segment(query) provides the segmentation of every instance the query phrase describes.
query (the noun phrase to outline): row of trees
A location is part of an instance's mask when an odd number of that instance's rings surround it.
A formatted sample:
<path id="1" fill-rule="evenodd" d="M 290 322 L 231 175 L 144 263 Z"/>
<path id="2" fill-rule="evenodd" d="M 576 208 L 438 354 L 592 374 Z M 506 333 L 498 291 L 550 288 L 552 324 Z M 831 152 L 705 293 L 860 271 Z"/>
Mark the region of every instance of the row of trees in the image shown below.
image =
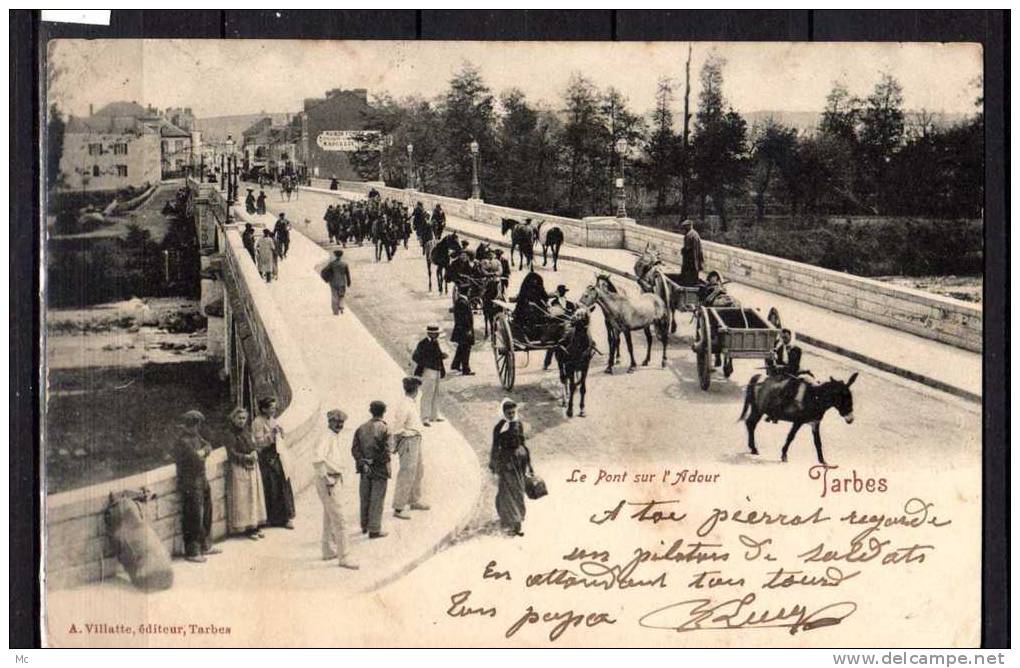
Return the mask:
<path id="1" fill-rule="evenodd" d="M 494 94 L 475 67 L 467 63 L 453 78 L 446 92 L 434 99 L 411 97 L 398 100 L 385 94 L 375 96 L 368 128 L 387 136 L 382 155 L 367 150 L 355 155 L 354 164 L 365 179 L 382 178 L 391 185 L 406 186 L 411 161 L 419 189 L 460 197 L 470 195 L 472 175 L 471 141 L 477 142 L 484 199 L 494 203 L 573 216 L 605 214 L 613 210 L 614 180 L 623 164 L 632 201 L 636 195 L 638 213 L 701 217 L 715 214 L 723 232 L 735 217 L 760 224 L 771 213 L 805 221 L 835 214 L 918 216 L 942 218 L 979 218 L 983 201 L 983 118 L 979 104 L 973 118 L 945 128 L 924 111 L 909 123 L 899 82 L 883 73 L 867 97 L 853 97 L 843 84 L 834 84 L 817 128 L 811 133 L 771 120 L 752 126 L 729 105 L 724 94 L 725 60 L 712 53 L 701 68 L 696 113 L 691 114 L 690 54 L 683 79 L 683 115 L 677 120 L 672 112 L 678 95 L 673 79 L 663 78 L 658 84 L 655 107 L 647 116 L 635 112 L 619 89 L 601 89 L 580 73 L 572 76 L 558 110 L 532 105 L 518 88 Z"/>

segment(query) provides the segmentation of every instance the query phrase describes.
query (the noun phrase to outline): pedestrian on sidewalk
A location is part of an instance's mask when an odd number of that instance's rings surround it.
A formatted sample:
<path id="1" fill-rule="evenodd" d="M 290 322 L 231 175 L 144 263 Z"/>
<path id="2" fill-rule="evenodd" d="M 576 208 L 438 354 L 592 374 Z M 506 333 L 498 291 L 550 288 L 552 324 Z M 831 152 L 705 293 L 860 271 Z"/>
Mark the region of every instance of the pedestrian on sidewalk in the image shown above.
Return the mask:
<path id="1" fill-rule="evenodd" d="M 371 401 L 369 408 L 371 419 L 359 426 L 354 435 L 351 453 L 360 477 L 359 493 L 360 501 L 360 522 L 362 533 L 367 533 L 370 539 L 382 538 L 387 535 L 382 529 L 382 515 L 388 481 L 391 476 L 389 442 L 389 428 L 383 418 L 387 407 L 383 401 Z"/>
<path id="2" fill-rule="evenodd" d="M 399 457 L 399 466 L 393 499 L 394 517 L 406 520 L 411 519 L 407 512 L 408 507 L 414 510 L 428 510 L 429 506 L 421 501 L 424 469 L 422 451 L 422 425 L 417 399 L 418 389 L 421 384 L 421 378 L 411 376 L 402 380 L 404 395 L 395 407 L 390 433 L 392 449 Z"/>
<path id="3" fill-rule="evenodd" d="M 347 416 L 342 410 L 332 409 L 327 412 L 327 430 L 318 440 L 312 461 L 315 472 L 315 487 L 323 507 L 323 523 L 321 541 L 322 556 L 323 560 L 337 559 L 339 567 L 356 570 L 360 567 L 352 561 L 349 554 L 342 498 L 346 457 L 341 435 Z"/>
<path id="4" fill-rule="evenodd" d="M 286 257 L 289 249 L 291 223 L 286 219 L 284 211 L 280 213 L 274 227 L 274 233 L 276 241 L 278 257 L 282 259 Z"/>
<path id="5" fill-rule="evenodd" d="M 294 496 L 288 473 L 279 451 L 286 445 L 283 441 L 284 429 L 276 423 L 277 401 L 274 397 L 264 397 L 257 402 L 260 414 L 252 422 L 252 437 L 258 450 L 260 470 L 266 502 L 267 522 L 269 526 L 294 529 L 293 520 L 295 516 Z"/>
<path id="6" fill-rule="evenodd" d="M 475 341 L 473 314 L 469 299 L 465 293 L 458 292 L 453 311 L 454 319 L 454 328 L 449 339 L 458 345 L 450 369 L 459 370 L 465 376 L 475 375 L 470 366 L 470 358 L 472 347 Z"/>
<path id="7" fill-rule="evenodd" d="M 265 215 L 267 210 L 266 209 L 266 195 L 263 189 L 260 187 L 259 194 L 256 201 L 256 211 L 258 215 Z"/>
<path id="8" fill-rule="evenodd" d="M 268 283 L 276 278 L 278 269 L 278 264 L 276 250 L 276 245 L 271 230 L 263 228 L 263 237 L 258 239 L 255 246 L 255 257 L 258 270 L 260 274 Z"/>
<path id="9" fill-rule="evenodd" d="M 245 202 L 246 212 L 250 215 L 256 213 L 256 201 L 253 193 L 253 189 L 249 188 L 248 187 Z"/>
<path id="10" fill-rule="evenodd" d="M 530 469 L 530 454 L 525 444 L 524 429 L 518 416 L 517 403 L 506 397 L 501 403 L 500 418 L 493 430 L 492 443 L 489 464 L 490 471 L 498 477 L 498 489 L 495 499 L 496 511 L 503 529 L 511 536 L 523 536 L 522 525 L 526 514 L 525 499 L 525 475 Z"/>
<path id="11" fill-rule="evenodd" d="M 258 466 L 258 454 L 248 424 L 248 411 L 238 406 L 230 415 L 233 439 L 225 446 L 229 463 L 228 523 L 231 533 L 242 534 L 250 539 L 255 540 L 265 537 L 259 527 L 266 523 L 266 506 L 261 473 Z"/>
<path id="12" fill-rule="evenodd" d="M 448 355 L 441 350 L 439 342 L 440 330 L 437 324 L 429 324 L 426 330 L 426 335 L 417 345 L 412 357 L 415 367 L 413 375 L 421 379 L 422 391 L 421 413 L 424 427 L 429 427 L 431 422 L 443 422 L 438 412 L 438 406 L 440 394 L 440 382 L 446 375 L 444 360 Z"/>
<path id="13" fill-rule="evenodd" d="M 684 242 L 681 252 L 681 263 L 680 284 L 687 286 L 698 286 L 700 273 L 705 268 L 700 236 L 694 228 L 693 220 L 687 219 L 680 224 L 681 229 L 684 234 Z"/>
<path id="14" fill-rule="evenodd" d="M 189 410 L 181 416 L 178 436 L 173 449 L 176 466 L 177 485 L 180 501 L 186 560 L 194 562 L 206 562 L 205 556 L 222 552 L 212 546 L 211 533 L 213 512 L 210 486 L 206 474 L 206 460 L 212 450 L 211 446 L 200 434 L 200 426 L 205 420 L 204 414 L 196 410 Z"/>
<path id="15" fill-rule="evenodd" d="M 255 233 L 254 228 L 251 223 L 245 223 L 245 228 L 241 235 L 242 243 L 254 262 L 256 257 L 255 252 Z"/>
<path id="16" fill-rule="evenodd" d="M 333 315 L 338 315 L 344 313 L 344 300 L 347 288 L 351 287 L 351 278 L 349 266 L 343 259 L 343 250 L 334 250 L 333 258 L 326 264 L 316 266 L 321 278 L 330 285 Z"/>

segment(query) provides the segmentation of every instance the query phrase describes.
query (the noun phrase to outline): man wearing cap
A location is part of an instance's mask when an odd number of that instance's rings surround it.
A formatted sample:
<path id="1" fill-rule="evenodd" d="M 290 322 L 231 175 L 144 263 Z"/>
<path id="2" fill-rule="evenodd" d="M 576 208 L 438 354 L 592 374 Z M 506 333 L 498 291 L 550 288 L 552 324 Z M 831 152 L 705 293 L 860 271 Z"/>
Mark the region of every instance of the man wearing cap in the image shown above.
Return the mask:
<path id="1" fill-rule="evenodd" d="M 700 273 L 704 267 L 704 257 L 702 251 L 700 234 L 694 229 L 693 221 L 686 219 L 681 224 L 681 229 L 684 233 L 684 244 L 681 251 L 681 263 L 680 284 L 688 286 L 697 285 Z"/>
<path id="2" fill-rule="evenodd" d="M 392 450 L 399 455 L 399 465 L 393 499 L 394 514 L 397 518 L 407 520 L 411 519 L 407 512 L 407 508 L 418 510 L 428 510 L 429 506 L 421 502 L 421 489 L 424 470 L 422 456 L 422 424 L 416 399 L 421 382 L 420 378 L 412 376 L 402 380 L 404 395 L 394 408 L 393 415 L 389 431 Z"/>
<path id="3" fill-rule="evenodd" d="M 362 533 L 367 533 L 370 539 L 381 538 L 388 535 L 381 530 L 382 515 L 387 485 L 391 474 L 390 468 L 389 429 L 383 418 L 386 411 L 386 404 L 378 400 L 370 402 L 371 419 L 359 426 L 354 435 L 351 453 L 360 477 L 359 495 L 360 501 L 360 522 Z"/>
<path id="4" fill-rule="evenodd" d="M 495 252 L 496 258 L 501 267 L 501 279 L 502 287 L 504 291 L 507 289 L 512 269 L 509 260 L 504 255 L 504 251 L 501 249 L 496 249 Z"/>
<path id="5" fill-rule="evenodd" d="M 421 413 L 423 426 L 428 427 L 432 421 L 439 422 L 443 421 L 438 412 L 438 403 L 440 391 L 440 380 L 445 378 L 446 372 L 443 360 L 448 356 L 441 350 L 438 339 L 440 334 L 439 325 L 431 324 L 427 326 L 426 337 L 419 341 L 412 356 L 415 366 L 413 375 L 421 379 L 422 391 Z"/>
<path id="6" fill-rule="evenodd" d="M 277 254 L 280 259 L 285 258 L 289 250 L 291 223 L 286 217 L 284 212 L 280 212 L 278 219 L 275 224 L 273 232 L 277 247 Z"/>
<path id="7" fill-rule="evenodd" d="M 180 417 L 180 431 L 174 447 L 178 493 L 180 497 L 183 534 L 187 561 L 206 562 L 204 555 L 221 553 L 221 550 L 212 547 L 211 537 L 212 519 L 212 506 L 211 491 L 206 472 L 206 459 L 212 450 L 211 445 L 200 436 L 199 427 L 205 420 L 204 414 L 196 410 L 189 410 Z"/>
<path id="8" fill-rule="evenodd" d="M 342 493 L 345 455 L 340 433 L 347 418 L 346 414 L 337 408 L 327 411 L 327 430 L 317 442 L 312 462 L 315 472 L 315 487 L 324 509 L 321 543 L 322 555 L 323 560 L 338 559 L 338 566 L 356 571 L 360 567 L 349 558 L 345 523 L 341 498 Z"/>

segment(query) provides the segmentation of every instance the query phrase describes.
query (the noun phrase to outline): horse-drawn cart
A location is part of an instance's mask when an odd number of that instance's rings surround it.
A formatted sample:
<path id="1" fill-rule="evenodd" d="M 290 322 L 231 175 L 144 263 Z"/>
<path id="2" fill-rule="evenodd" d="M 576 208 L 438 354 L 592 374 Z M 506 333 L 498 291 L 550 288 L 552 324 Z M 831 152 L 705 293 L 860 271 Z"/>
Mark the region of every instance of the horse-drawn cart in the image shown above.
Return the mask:
<path id="1" fill-rule="evenodd" d="M 697 355 L 697 366 L 700 385 L 703 390 L 709 390 L 713 356 L 719 355 L 724 376 L 728 378 L 733 372 L 732 359 L 768 359 L 778 339 L 782 325 L 781 318 L 777 309 L 771 308 L 766 319 L 755 309 L 742 307 L 737 301 L 728 298 L 729 305 L 702 304 L 702 291 L 700 286 L 680 285 L 679 274 L 670 274 L 659 268 L 652 277 L 653 289 L 666 299 L 670 308 L 675 311 L 694 313 L 695 330 L 692 349 Z"/>
<path id="2" fill-rule="evenodd" d="M 497 374 L 504 389 L 508 391 L 514 387 L 516 375 L 516 352 L 548 351 L 558 346 L 558 338 L 551 338 L 547 340 L 537 341 L 528 338 L 514 322 L 512 313 L 513 307 L 510 302 L 503 299 L 494 299 L 492 303 L 495 310 L 490 336 L 490 340 Z"/>
<path id="3" fill-rule="evenodd" d="M 725 307 L 699 306 L 695 312 L 695 336 L 691 347 L 697 356 L 697 367 L 701 390 L 709 390 L 713 356 L 721 357 L 724 376 L 728 378 L 733 370 L 732 359 L 766 359 L 770 357 L 780 335 L 778 312 L 774 308 L 770 313 L 770 319 L 762 318 L 757 310 L 738 306 Z"/>

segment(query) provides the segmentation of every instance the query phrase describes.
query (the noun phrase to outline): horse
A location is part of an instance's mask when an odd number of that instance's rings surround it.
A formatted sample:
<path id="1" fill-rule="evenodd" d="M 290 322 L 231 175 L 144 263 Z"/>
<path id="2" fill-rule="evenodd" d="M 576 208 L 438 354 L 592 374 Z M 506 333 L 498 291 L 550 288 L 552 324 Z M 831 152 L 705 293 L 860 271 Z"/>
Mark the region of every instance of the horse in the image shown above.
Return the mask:
<path id="1" fill-rule="evenodd" d="M 750 379 L 745 392 L 745 400 L 739 420 L 744 420 L 748 433 L 748 446 L 752 455 L 758 455 L 754 437 L 755 428 L 762 417 L 766 416 L 793 423 L 781 452 L 782 461 L 786 463 L 788 450 L 802 424 L 811 424 L 818 464 L 825 464 L 820 433 L 820 422 L 829 408 L 835 408 L 848 425 L 853 422 L 853 398 L 850 389 L 858 375 L 855 371 L 846 382 L 830 377 L 829 381 L 816 385 L 801 378 L 781 375 L 769 376 L 759 383 L 761 374 L 756 374 Z"/>
<path id="2" fill-rule="evenodd" d="M 535 231 L 530 225 L 522 224 L 518 220 L 507 218 L 501 219 L 503 237 L 509 230 L 511 234 L 510 262 L 512 265 L 514 249 L 518 250 L 519 258 L 519 271 L 523 268 L 524 260 L 527 256 L 529 270 L 533 268 Z"/>
<path id="3" fill-rule="evenodd" d="M 579 417 L 585 417 L 586 383 L 590 362 L 596 351 L 594 344 L 590 336 L 588 310 L 580 309 L 574 312 L 564 338 L 554 349 L 562 388 L 561 404 L 566 410 L 566 417 L 573 417 L 573 405 L 575 392 L 579 391 Z"/>
<path id="4" fill-rule="evenodd" d="M 597 303 L 602 310 L 612 329 L 618 333 L 622 332 L 626 341 L 631 361 L 628 373 L 633 372 L 637 365 L 634 357 L 631 331 L 640 329 L 645 331 L 647 345 L 646 357 L 641 366 L 647 366 L 650 360 L 652 344 L 651 328 L 654 326 L 663 348 L 661 367 L 666 366 L 670 318 L 669 309 L 659 296 L 651 293 L 643 293 L 633 298 L 617 291 L 607 274 L 596 275 L 595 283 L 587 287 L 579 302 L 587 307 Z M 615 350 L 611 348 L 606 373 L 612 374 Z M 619 335 L 609 338 L 610 346 L 619 347 Z"/>
<path id="5" fill-rule="evenodd" d="M 551 249 L 552 253 L 553 265 L 554 271 L 558 271 L 558 258 L 561 247 L 564 241 L 564 234 L 561 228 L 554 226 L 548 227 L 543 235 L 542 228 L 546 221 L 540 221 L 535 228 L 535 235 L 542 248 L 543 258 L 542 266 L 547 266 L 547 252 Z"/>
<path id="6" fill-rule="evenodd" d="M 429 253 L 431 264 L 435 266 L 436 270 L 437 286 L 440 293 L 446 293 L 447 289 L 446 272 L 449 267 L 452 251 L 460 247 L 458 238 L 455 232 L 447 235 L 438 242 L 437 242 Z"/>

